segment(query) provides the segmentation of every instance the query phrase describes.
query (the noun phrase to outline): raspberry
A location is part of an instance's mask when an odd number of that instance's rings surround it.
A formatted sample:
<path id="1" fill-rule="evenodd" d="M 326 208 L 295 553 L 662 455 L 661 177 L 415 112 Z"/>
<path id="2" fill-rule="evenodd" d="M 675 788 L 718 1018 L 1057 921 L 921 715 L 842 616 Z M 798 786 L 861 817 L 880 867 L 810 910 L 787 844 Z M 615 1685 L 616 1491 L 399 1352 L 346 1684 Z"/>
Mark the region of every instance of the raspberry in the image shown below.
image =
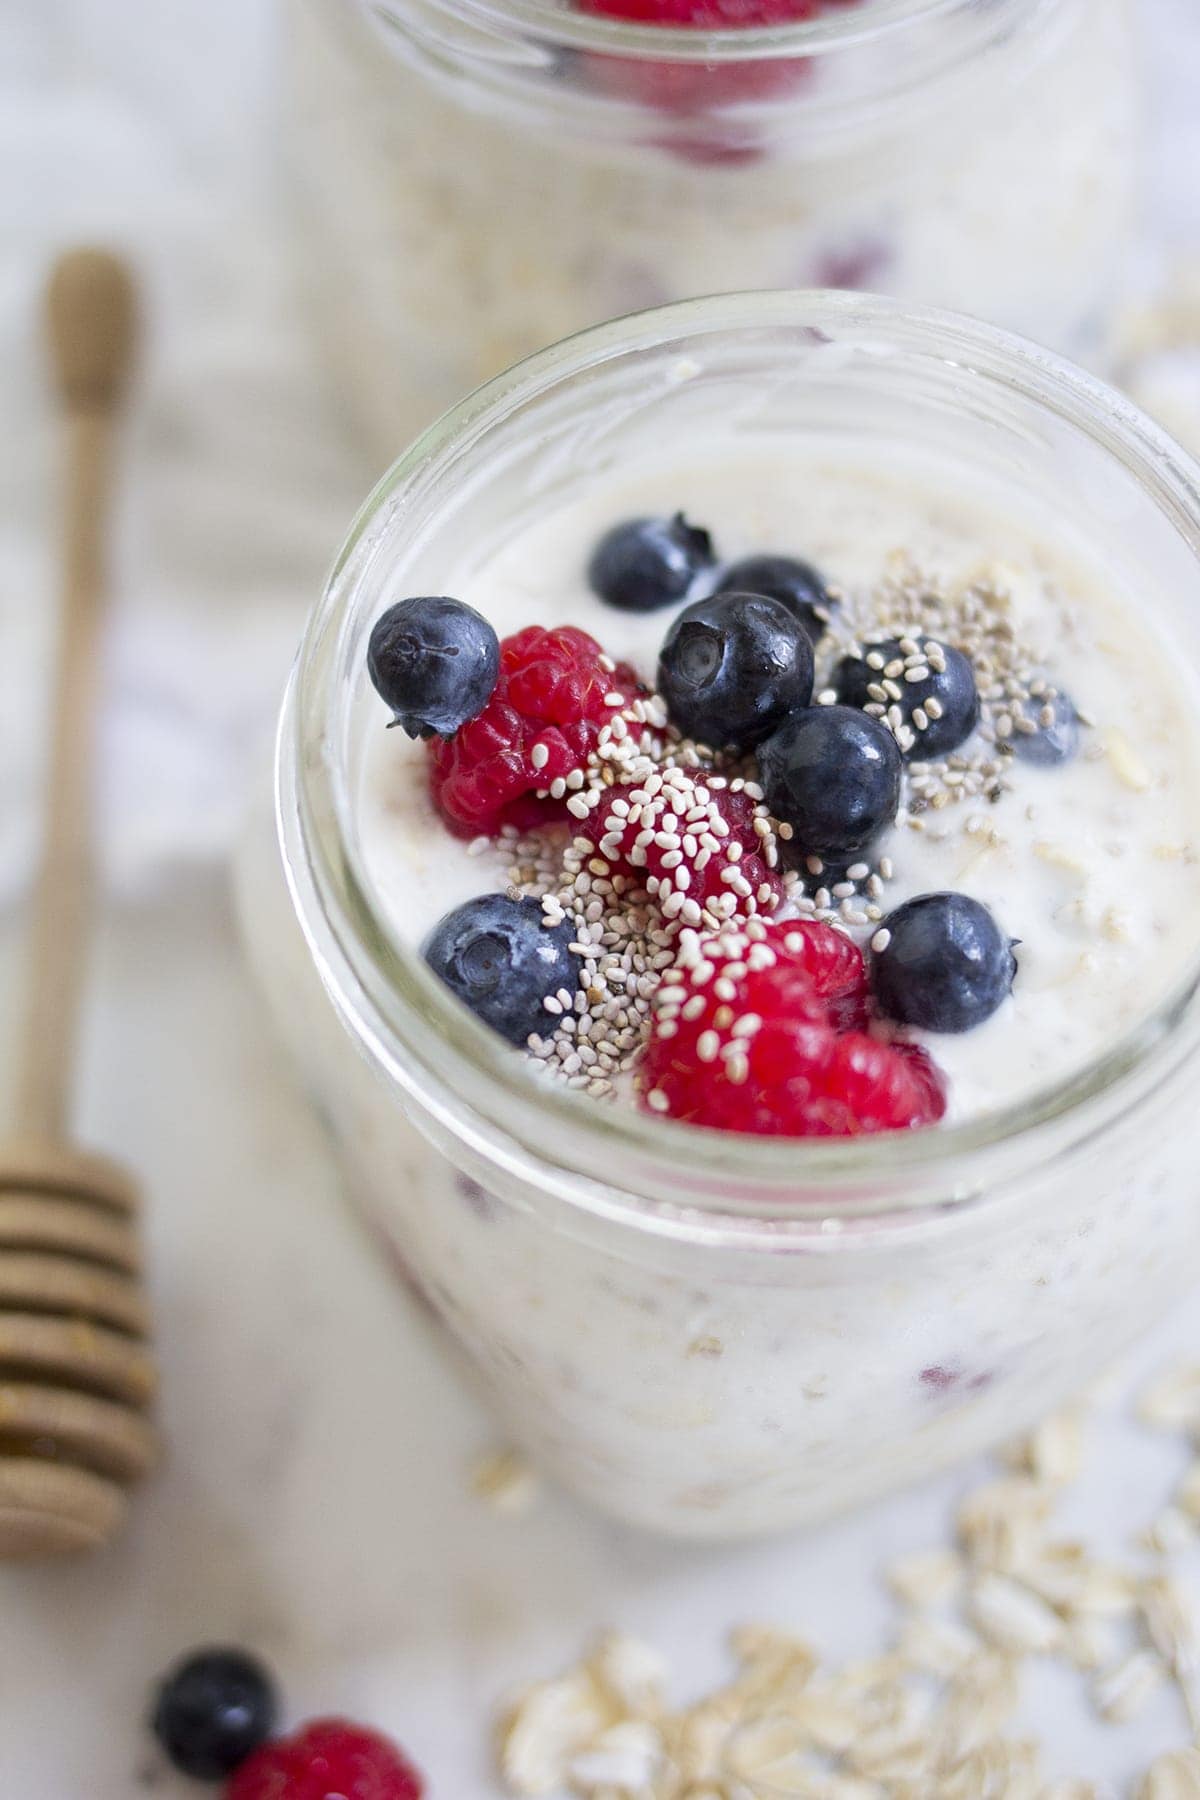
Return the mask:
<path id="1" fill-rule="evenodd" d="M 424 1785 L 421 1777 L 387 1738 L 343 1719 L 323 1719 L 312 1722 L 291 1738 L 274 1741 L 255 1752 L 230 1778 L 225 1791 L 227 1800 L 420 1800 Z"/>
<path id="2" fill-rule="evenodd" d="M 805 22 L 818 16 L 824 8 L 824 0 L 577 0 L 579 11 L 642 25 L 709 30 L 735 29 Z"/>
<path id="3" fill-rule="evenodd" d="M 910 1076 L 915 1082 L 923 1095 L 925 1105 L 930 1108 L 934 1119 L 942 1118 L 946 1108 L 946 1083 L 944 1075 L 928 1051 L 920 1045 L 896 1039 L 890 1047 L 907 1063 Z"/>
<path id="4" fill-rule="evenodd" d="M 766 811 L 741 788 L 709 788 L 703 775 L 672 768 L 634 788 L 613 788 L 604 803 L 579 827 L 611 867 L 629 875 L 647 890 L 669 917 L 683 912 L 685 901 L 692 900 L 706 915 L 690 914 L 692 921 L 717 927 L 725 920 L 775 910 L 784 889 L 778 872 L 768 867 L 754 821 Z"/>
<path id="5" fill-rule="evenodd" d="M 865 959 L 861 950 L 848 936 L 829 925 L 803 920 L 788 921 L 781 932 L 784 947 L 789 956 L 794 957 L 807 973 L 836 1026 L 840 1029 L 865 1026 L 867 1014 L 868 978 Z"/>
<path id="6" fill-rule="evenodd" d="M 572 626 L 550 630 L 532 625 L 500 642 L 500 670 L 493 696 L 483 710 L 449 739 L 430 739 L 428 745 L 432 799 L 451 830 L 461 836 L 492 835 L 505 823 L 523 829 L 566 816 L 562 803 L 538 798 L 551 784 L 582 768 L 595 747 L 602 727 L 617 711 L 605 698 L 615 691 L 630 699 L 641 690 L 635 673 L 626 666 L 611 667 L 594 638 Z"/>
<path id="7" fill-rule="evenodd" d="M 838 1035 L 828 1067 L 814 1083 L 814 1094 L 806 1109 L 809 1135 L 840 1136 L 908 1128 L 937 1121 L 945 1111 L 944 1087 L 932 1059 L 916 1046 L 884 1043 L 861 1032 L 853 1031 Z"/>
<path id="8" fill-rule="evenodd" d="M 660 113 L 694 120 L 717 109 L 783 94 L 809 78 L 813 65 L 810 59 L 770 57 L 720 65 L 592 54 L 586 60 L 596 87 Z M 579 11 L 633 24 L 710 31 L 799 24 L 854 4 L 859 0 L 576 0 Z M 725 163 L 752 160 L 762 153 L 760 146 L 743 135 L 730 135 L 709 120 L 706 127 L 664 141 L 663 146 L 697 163 Z"/>
<path id="9" fill-rule="evenodd" d="M 686 939 L 678 967 L 663 980 L 643 1064 L 642 1088 L 648 1108 L 689 1122 L 741 1133 L 805 1137 L 849 1136 L 930 1124 L 943 1114 L 945 1102 L 940 1076 L 924 1051 L 912 1045 L 882 1043 L 858 1029 L 838 1029 L 842 1019 L 864 1006 L 865 972 L 861 951 L 831 927 L 807 921 L 755 921 L 744 933 L 735 929 Z"/>

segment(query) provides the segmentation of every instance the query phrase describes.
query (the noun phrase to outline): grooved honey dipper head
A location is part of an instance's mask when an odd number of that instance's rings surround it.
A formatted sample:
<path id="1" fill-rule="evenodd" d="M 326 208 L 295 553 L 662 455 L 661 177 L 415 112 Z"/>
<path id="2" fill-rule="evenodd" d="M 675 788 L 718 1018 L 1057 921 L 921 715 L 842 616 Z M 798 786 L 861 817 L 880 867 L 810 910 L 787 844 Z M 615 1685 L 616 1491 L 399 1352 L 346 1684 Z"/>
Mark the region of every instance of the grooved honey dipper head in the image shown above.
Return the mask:
<path id="1" fill-rule="evenodd" d="M 63 401 L 69 410 L 110 410 L 119 400 L 131 367 L 136 321 L 133 283 L 126 265 L 115 255 L 103 249 L 79 248 L 65 253 L 53 268 L 46 294 L 46 317 L 51 358 Z"/>
<path id="2" fill-rule="evenodd" d="M 125 1515 L 127 1490 L 154 1466 L 158 1441 L 149 1415 L 157 1382 L 148 1344 L 148 1311 L 138 1283 L 137 1194 L 125 1173 L 110 1162 L 55 1144 L 16 1141 L 0 1148 L 0 1560 L 50 1557 L 97 1548 L 111 1538 Z"/>

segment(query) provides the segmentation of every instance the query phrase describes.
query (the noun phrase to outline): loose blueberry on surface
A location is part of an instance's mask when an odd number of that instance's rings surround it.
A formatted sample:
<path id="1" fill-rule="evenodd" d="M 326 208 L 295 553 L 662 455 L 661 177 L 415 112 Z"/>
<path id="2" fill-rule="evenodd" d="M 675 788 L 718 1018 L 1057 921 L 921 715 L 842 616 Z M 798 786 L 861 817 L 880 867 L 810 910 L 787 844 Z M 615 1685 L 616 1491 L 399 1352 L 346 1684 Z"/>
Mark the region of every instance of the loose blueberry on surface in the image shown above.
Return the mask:
<path id="1" fill-rule="evenodd" d="M 894 735 L 880 721 L 849 706 L 814 706 L 792 715 L 758 750 L 760 775 L 768 806 L 776 818 L 792 826 L 794 853 L 846 861 L 873 841 L 895 818 L 900 803 L 902 760 Z"/>
<path id="2" fill-rule="evenodd" d="M 589 583 L 602 601 L 623 611 L 649 612 L 684 599 L 698 575 L 713 564 L 711 535 L 703 528 L 690 525 L 681 512 L 669 518 L 639 518 L 616 525 L 600 539 L 593 552 L 588 569 Z"/>
<path id="3" fill-rule="evenodd" d="M 920 896 L 904 903 L 884 920 L 883 927 L 889 934 L 885 949 L 873 954 L 871 971 L 873 994 L 883 1014 L 898 1022 L 935 1032 L 960 1033 L 973 1029 L 992 1015 L 1011 991 L 1017 967 L 1011 943 L 987 907 L 960 892 L 941 892 Z"/>
<path id="4" fill-rule="evenodd" d="M 393 713 L 393 722 L 413 738 L 448 737 L 484 709 L 496 685 L 500 661 L 499 641 L 493 628 L 477 611 L 457 600 L 444 596 L 409 598 L 390 607 L 373 626 L 368 651 L 368 671 L 375 688 Z"/>
<path id="5" fill-rule="evenodd" d="M 863 657 L 845 656 L 835 668 L 832 684 L 843 704 L 862 708 L 871 704 L 898 705 L 905 723 L 914 727 L 914 742 L 903 753 L 907 760 L 929 760 L 947 755 L 967 740 L 979 720 L 979 697 L 972 665 L 963 653 L 948 645 L 940 645 L 945 668 L 930 668 L 927 677 L 911 682 L 897 666 L 907 660 L 898 640 L 890 639 L 863 645 Z M 902 691 L 899 700 L 889 694 L 881 701 L 880 686 L 888 678 Z M 926 721 L 922 729 L 913 726 L 913 715 L 919 707 Z M 922 650 L 936 641 L 922 637 L 915 640 Z M 934 702 L 934 711 L 929 713 L 928 702 Z"/>
<path id="6" fill-rule="evenodd" d="M 213 1648 L 194 1653 L 170 1669 L 158 1691 L 150 1725 L 175 1769 L 200 1780 L 216 1780 L 228 1775 L 270 1737 L 275 1725 L 278 1707 L 271 1677 L 255 1659 L 239 1649 Z"/>
<path id="7" fill-rule="evenodd" d="M 673 623 L 661 649 L 657 685 L 672 721 L 681 732 L 714 748 L 749 749 L 774 731 L 793 710 L 806 707 L 812 695 L 814 663 L 812 645 L 800 620 L 778 602 L 755 594 L 722 593 L 688 606 Z"/>
<path id="8" fill-rule="evenodd" d="M 487 894 L 471 899 L 445 916 L 430 935 L 423 952 L 427 964 L 476 1015 L 511 1043 L 523 1047 L 531 1033 L 553 1028 L 543 1001 L 563 987 L 574 994 L 579 982 L 580 961 L 569 949 L 574 930 L 568 922 L 552 926 L 544 925 L 541 904 L 533 898 L 512 898 L 505 894 Z"/>
<path id="9" fill-rule="evenodd" d="M 812 566 L 800 560 L 778 555 L 763 554 L 746 557 L 726 568 L 716 589 L 717 593 L 738 592 L 758 594 L 777 601 L 791 611 L 803 625 L 814 647 L 824 634 L 829 617 L 837 609 L 820 575 Z"/>
<path id="10" fill-rule="evenodd" d="M 1024 715 L 1038 727 L 1033 733 L 1015 730 L 1008 741 L 1016 757 L 1038 767 L 1054 767 L 1069 761 L 1077 752 L 1080 733 L 1080 721 L 1073 703 L 1067 695 L 1057 692 L 1051 700 L 1031 698 L 1023 708 Z M 1054 715 L 1048 725 L 1042 722 L 1043 712 L 1048 706 Z"/>

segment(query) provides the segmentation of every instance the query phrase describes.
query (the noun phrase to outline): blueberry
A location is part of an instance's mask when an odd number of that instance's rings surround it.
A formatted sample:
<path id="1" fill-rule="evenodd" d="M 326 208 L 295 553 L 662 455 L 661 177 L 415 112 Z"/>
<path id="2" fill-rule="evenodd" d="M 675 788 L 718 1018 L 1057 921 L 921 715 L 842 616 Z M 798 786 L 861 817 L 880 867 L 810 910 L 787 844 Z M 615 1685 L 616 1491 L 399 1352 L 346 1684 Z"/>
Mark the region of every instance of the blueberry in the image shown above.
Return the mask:
<path id="1" fill-rule="evenodd" d="M 948 755 L 968 738 L 979 720 L 979 697 L 971 662 L 963 653 L 948 645 L 938 645 L 945 668 L 932 668 L 923 656 L 938 640 L 918 637 L 919 656 L 906 655 L 896 638 L 863 645 L 863 658 L 847 656 L 837 664 L 831 683 L 843 703 L 857 707 L 898 704 L 904 722 L 913 728 L 914 741 L 903 753 L 908 760 L 930 760 Z M 912 682 L 906 680 L 903 665 L 922 666 L 930 670 L 925 678 Z M 882 701 L 878 689 L 887 680 L 900 689 L 899 699 L 889 692 Z M 920 706 L 926 721 L 923 729 L 913 722 L 913 713 Z M 934 713 L 928 711 L 928 702 L 934 702 Z"/>
<path id="2" fill-rule="evenodd" d="M 268 1672 L 252 1657 L 237 1648 L 209 1648 L 189 1655 L 168 1672 L 157 1693 L 150 1726 L 174 1767 L 190 1777 L 215 1781 L 231 1773 L 274 1732 L 278 1708 L 274 1687 Z"/>
<path id="3" fill-rule="evenodd" d="M 868 845 L 895 819 L 901 792 L 902 761 L 895 737 L 881 721 L 848 706 L 813 706 L 792 716 L 759 748 L 758 761 L 767 803 L 777 819 L 792 826 L 794 854 L 846 862 Z"/>
<path id="4" fill-rule="evenodd" d="M 777 601 L 788 608 L 803 625 L 814 647 L 824 635 L 829 617 L 836 609 L 836 604 L 829 594 L 821 576 L 811 565 L 799 560 L 779 555 L 761 554 L 745 558 L 725 568 L 716 591 L 720 593 L 735 591 L 754 593 Z"/>
<path id="5" fill-rule="evenodd" d="M 581 963 L 568 947 L 573 940 L 572 924 L 545 925 L 541 904 L 533 898 L 511 898 L 504 894 L 486 894 L 470 900 L 447 914 L 431 933 L 422 953 L 431 969 L 483 1021 L 512 1043 L 523 1047 L 532 1032 L 547 1032 L 553 1023 L 542 1002 L 561 988 L 576 991 Z"/>
<path id="6" fill-rule="evenodd" d="M 640 518 L 618 524 L 602 537 L 594 550 L 587 570 L 590 584 L 601 600 L 622 611 L 649 612 L 684 599 L 697 575 L 713 565 L 711 536 L 704 528 L 689 525 L 681 511 L 670 518 Z"/>
<path id="7" fill-rule="evenodd" d="M 1077 752 L 1080 733 L 1080 721 L 1073 703 L 1065 694 L 1054 691 L 1049 697 L 1029 698 L 1022 708 L 1024 715 L 1038 728 L 1033 732 L 1015 731 L 1008 741 L 1015 755 L 1026 762 L 1041 767 L 1057 766 L 1070 760 Z M 1043 723 L 1043 713 L 1048 706 L 1053 715 L 1049 724 Z"/>
<path id="8" fill-rule="evenodd" d="M 698 601 L 679 614 L 662 645 L 658 670 L 658 687 L 672 721 L 682 733 L 715 748 L 748 749 L 773 732 L 793 710 L 807 706 L 812 694 L 814 663 L 812 645 L 802 623 L 777 601 L 751 594 L 725 593 Z"/>
<path id="9" fill-rule="evenodd" d="M 449 597 L 415 597 L 394 604 L 376 622 L 369 642 L 368 669 L 373 685 L 393 713 L 392 725 L 399 725 L 411 738 L 448 737 L 484 709 L 495 687 L 499 669 L 499 641 L 493 628 L 475 609 Z"/>
<path id="10" fill-rule="evenodd" d="M 901 905 L 883 921 L 889 937 L 885 948 L 872 957 L 872 987 L 883 1014 L 904 1024 L 936 1032 L 962 1033 L 986 1021 L 1011 991 L 1017 967 L 1011 940 L 1002 932 L 990 911 L 979 902 L 959 892 L 940 892 L 917 897 Z"/>

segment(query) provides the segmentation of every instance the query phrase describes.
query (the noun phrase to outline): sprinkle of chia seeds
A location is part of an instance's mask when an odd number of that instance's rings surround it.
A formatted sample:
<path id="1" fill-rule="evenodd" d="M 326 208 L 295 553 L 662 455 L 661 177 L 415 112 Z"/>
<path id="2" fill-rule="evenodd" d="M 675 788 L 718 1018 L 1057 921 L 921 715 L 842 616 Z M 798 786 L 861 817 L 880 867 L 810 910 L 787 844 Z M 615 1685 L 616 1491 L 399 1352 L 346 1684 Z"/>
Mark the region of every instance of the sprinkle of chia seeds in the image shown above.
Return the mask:
<path id="1" fill-rule="evenodd" d="M 659 695 L 640 695 L 627 703 L 615 692 L 605 697 L 612 711 L 585 766 L 547 785 L 580 835 L 501 831 L 511 893 L 539 898 L 547 923 L 568 923 L 580 969 L 579 988 L 547 998 L 548 1032 L 529 1041 L 538 1070 L 600 1099 L 628 1093 L 654 1014 L 665 1037 L 704 1015 L 708 983 L 717 1002 L 713 1028 L 699 1038 L 701 1061 L 721 1060 L 729 1080 L 747 1079 L 746 1045 L 761 1023 L 755 1013 L 736 1017 L 737 977 L 774 959 L 762 923 L 783 890 L 783 913 L 860 934 L 878 954 L 889 940 L 882 901 L 895 872 L 891 856 L 868 854 L 842 870 L 803 850 L 788 824 L 770 818 L 753 760 L 723 756 L 672 731 Z M 880 638 L 897 641 L 898 654 L 865 653 L 873 675 L 866 710 L 887 723 L 908 759 L 893 841 L 927 828 L 940 841 L 956 830 L 977 845 L 995 838 L 981 808 L 999 801 L 1009 789 L 1014 737 L 1053 722 L 1057 695 L 1014 630 L 1010 596 L 999 581 L 979 579 L 953 590 L 894 558 L 887 576 L 867 593 L 847 595 L 818 652 L 817 704 L 837 702 L 828 676 L 838 658 Z M 905 715 L 905 693 L 946 666 L 945 644 L 957 647 L 972 660 L 981 697 L 980 726 L 967 743 L 943 759 L 913 756 L 921 734 L 944 713 L 935 696 Z M 752 808 L 753 841 L 774 882 L 756 885 L 747 877 L 745 852 L 715 802 L 724 792 L 744 797 Z M 733 930 L 745 944 L 718 967 L 703 955 L 702 933 Z M 530 754 L 535 769 L 547 767 L 550 749 L 537 743 Z M 667 1110 L 657 1089 L 645 1099 L 654 1112 Z M 468 851 L 479 856 L 490 846 L 477 838 Z"/>

